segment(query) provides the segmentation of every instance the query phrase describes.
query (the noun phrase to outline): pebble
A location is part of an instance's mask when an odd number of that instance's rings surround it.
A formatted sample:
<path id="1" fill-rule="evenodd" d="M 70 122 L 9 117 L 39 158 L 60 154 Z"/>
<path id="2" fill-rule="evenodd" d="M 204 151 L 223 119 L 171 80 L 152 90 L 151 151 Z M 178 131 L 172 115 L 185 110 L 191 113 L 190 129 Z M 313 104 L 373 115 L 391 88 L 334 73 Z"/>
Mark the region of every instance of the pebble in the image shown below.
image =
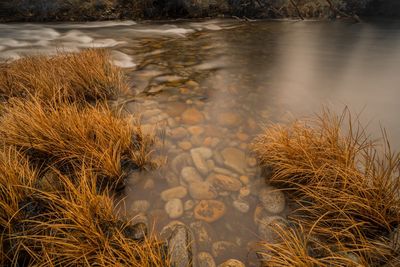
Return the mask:
<path id="1" fill-rule="evenodd" d="M 206 159 L 209 158 L 204 156 L 205 151 L 204 150 L 200 150 L 197 148 L 195 149 L 191 149 L 190 151 L 193 162 L 195 166 L 200 173 L 204 175 L 208 174 L 209 171 Z"/>
<path id="2" fill-rule="evenodd" d="M 266 210 L 271 213 L 276 214 L 283 212 L 286 204 L 285 197 L 282 191 L 271 186 L 267 186 L 266 188 L 262 188 L 259 193 L 259 199 L 261 203 L 265 209 Z"/>
<path id="3" fill-rule="evenodd" d="M 188 124 L 194 125 L 202 123 L 204 120 L 205 119 L 203 113 L 194 108 L 188 108 L 181 115 L 183 123 Z"/>
<path id="4" fill-rule="evenodd" d="M 146 190 L 150 190 L 154 188 L 155 184 L 154 180 L 152 179 L 148 179 L 144 182 L 143 187 L 143 189 Z"/>
<path id="5" fill-rule="evenodd" d="M 244 198 L 250 195 L 250 191 L 249 187 L 242 187 L 239 191 L 239 198 Z"/>
<path id="6" fill-rule="evenodd" d="M 182 223 L 177 221 L 173 221 L 163 228 L 160 234 L 163 237 L 167 240 L 168 248 L 167 252 L 170 257 L 170 262 L 171 266 L 179 267 L 183 267 L 192 266 L 193 258 L 192 259 L 193 249 L 192 245 L 194 241 L 192 235 L 186 226 Z"/>
<path id="7" fill-rule="evenodd" d="M 194 216 L 196 219 L 204 221 L 210 223 L 216 221 L 225 215 L 226 209 L 226 207 L 224 203 L 220 201 L 216 200 L 202 200 L 195 206 L 194 211 Z"/>
<path id="8" fill-rule="evenodd" d="M 181 127 L 176 127 L 178 128 L 171 129 L 169 132 L 170 139 L 171 138 L 175 140 L 179 140 L 184 138 L 188 135 L 188 131 L 185 128 Z"/>
<path id="9" fill-rule="evenodd" d="M 218 113 L 217 119 L 218 123 L 223 126 L 228 127 L 232 127 L 236 126 L 240 124 L 241 120 L 240 116 L 235 113 L 229 112 L 223 112 L 219 114 Z"/>
<path id="10" fill-rule="evenodd" d="M 235 177 L 239 176 L 238 175 L 231 171 L 223 168 L 217 167 L 215 167 L 213 171 L 217 173 L 230 176 Z"/>
<path id="11" fill-rule="evenodd" d="M 216 267 L 216 264 L 211 254 L 207 252 L 199 252 L 197 256 L 198 267 Z"/>
<path id="12" fill-rule="evenodd" d="M 239 177 L 239 179 L 242 183 L 246 185 L 249 184 L 250 180 L 248 176 L 245 176 L 243 175 Z"/>
<path id="13" fill-rule="evenodd" d="M 229 147 L 224 149 L 221 153 L 222 156 L 224 160 L 224 164 L 231 169 L 238 172 L 239 173 L 243 174 L 246 166 L 246 157 L 244 152 L 243 151 L 233 147 Z"/>
<path id="14" fill-rule="evenodd" d="M 216 174 L 208 177 L 207 180 L 214 185 L 217 189 L 225 191 L 239 191 L 242 186 L 242 183 L 237 179 L 233 177 L 225 175 L 220 174 Z"/>
<path id="15" fill-rule="evenodd" d="M 233 205 L 236 209 L 237 210 L 242 213 L 247 213 L 249 211 L 250 207 L 248 203 L 243 201 L 237 200 L 236 199 L 233 203 Z"/>
<path id="16" fill-rule="evenodd" d="M 203 182 L 203 179 L 196 169 L 193 167 L 184 167 L 181 172 L 181 176 L 184 183 L 186 184 L 190 184 L 196 182 Z"/>
<path id="17" fill-rule="evenodd" d="M 175 219 L 181 217 L 183 214 L 183 205 L 181 200 L 177 198 L 170 200 L 165 204 L 165 210 L 168 215 L 171 219 Z"/>
<path id="18" fill-rule="evenodd" d="M 180 148 L 186 151 L 190 150 L 192 148 L 192 144 L 188 141 L 181 141 L 183 142 L 179 142 L 178 145 Z"/>
<path id="19" fill-rule="evenodd" d="M 256 158 L 252 157 L 249 157 L 247 160 L 247 165 L 251 167 L 255 167 L 257 165 L 257 161 Z"/>
<path id="20" fill-rule="evenodd" d="M 204 128 L 199 126 L 192 126 L 188 127 L 188 130 L 191 135 L 195 135 L 196 136 L 200 135 L 204 133 Z"/>
<path id="21" fill-rule="evenodd" d="M 182 153 L 178 155 L 173 159 L 172 160 L 170 164 L 171 166 L 171 168 L 176 174 L 180 174 L 183 167 L 192 165 L 192 161 L 191 157 L 189 153 Z"/>
<path id="22" fill-rule="evenodd" d="M 245 267 L 245 264 L 238 260 L 234 259 L 230 259 L 218 265 L 218 267 Z"/>
<path id="23" fill-rule="evenodd" d="M 193 208 L 195 204 L 195 203 L 194 201 L 190 199 L 190 200 L 185 201 L 184 206 L 184 210 L 187 211 L 193 209 Z"/>
<path id="24" fill-rule="evenodd" d="M 178 186 L 168 189 L 167 189 L 161 192 L 161 197 L 164 201 L 168 201 L 173 199 L 176 198 L 180 199 L 185 197 L 187 194 L 187 189 L 183 186 Z"/>
<path id="25" fill-rule="evenodd" d="M 248 140 L 249 138 L 250 137 L 246 134 L 242 133 L 237 133 L 236 135 L 239 140 L 243 142 Z"/>
<path id="26" fill-rule="evenodd" d="M 277 232 L 275 227 L 278 227 L 283 228 L 287 227 L 287 222 L 283 217 L 274 215 L 276 216 L 264 216 L 260 221 L 258 225 L 258 232 L 262 240 L 267 242 L 274 243 L 278 241 L 279 241 L 279 236 Z"/>
<path id="27" fill-rule="evenodd" d="M 218 194 L 216 189 L 208 182 L 204 181 L 206 182 L 194 182 L 190 184 L 189 185 L 189 193 L 191 197 L 195 199 L 202 200 L 212 199 L 216 198 Z"/>

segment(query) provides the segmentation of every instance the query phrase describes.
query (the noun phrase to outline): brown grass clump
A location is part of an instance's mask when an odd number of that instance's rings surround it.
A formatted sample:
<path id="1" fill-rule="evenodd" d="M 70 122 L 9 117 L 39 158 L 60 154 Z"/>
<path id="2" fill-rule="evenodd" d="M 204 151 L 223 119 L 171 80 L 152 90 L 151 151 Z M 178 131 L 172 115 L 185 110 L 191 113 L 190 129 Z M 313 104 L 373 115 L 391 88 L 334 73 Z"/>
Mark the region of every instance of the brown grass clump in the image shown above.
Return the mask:
<path id="1" fill-rule="evenodd" d="M 99 101 L 109 99 L 115 99 L 120 95 L 128 92 L 128 86 L 121 69 L 113 65 L 110 61 L 110 55 L 107 50 L 97 49 L 88 49 L 77 53 L 66 53 L 60 52 L 54 56 L 29 56 L 13 62 L 0 64 L 0 99 L 6 100 L 11 97 L 33 97 L 48 100 L 65 100 L 77 102 L 88 101 Z"/>
<path id="2" fill-rule="evenodd" d="M 386 140 L 383 147 L 374 142 L 370 141 L 363 128 L 359 124 L 355 124 L 347 110 L 340 116 L 336 116 L 326 111 L 314 120 L 298 121 L 289 126 L 273 125 L 255 140 L 253 147 L 262 166 L 269 168 L 274 172 L 268 181 L 289 191 L 294 203 L 293 211 L 290 218 L 312 236 L 321 240 L 333 254 L 352 252 L 368 266 L 380 266 L 391 263 L 400 255 L 400 251 L 392 245 L 389 237 L 400 223 L 400 182 L 399 171 L 400 155 L 392 153 Z M 348 266 L 332 258 L 329 266 Z M 321 266 L 309 264 L 303 266 Z M 326 258 L 326 254 L 318 257 Z"/>
<path id="3" fill-rule="evenodd" d="M 69 177 L 64 176 L 57 172 L 53 172 L 53 182 L 57 181 L 60 186 L 44 189 L 37 172 L 29 167 L 23 155 L 12 149 L 8 149 L 0 152 L 0 220 L 1 240 L 0 260 L 1 266 L 163 266 L 169 263 L 162 243 L 154 239 L 150 239 L 145 236 L 145 228 L 140 224 L 133 225 L 128 221 L 118 218 L 115 214 L 113 200 L 107 192 L 99 193 L 96 188 L 96 176 L 88 172 L 76 172 L 78 183 L 73 183 Z"/>
<path id="4" fill-rule="evenodd" d="M 14 99 L 10 104 L 4 107 L 3 115 L 0 119 L 0 136 L 5 145 L 14 146 L 22 151 L 37 166 L 45 165 L 50 166 L 55 166 L 64 173 L 70 174 L 78 165 L 94 171 L 98 175 L 103 186 L 110 186 L 114 188 L 120 188 L 123 184 L 123 178 L 131 172 L 140 168 L 152 167 L 155 163 L 151 159 L 151 146 L 154 140 L 149 136 L 142 133 L 139 123 L 136 119 L 117 115 L 106 106 L 102 105 L 94 107 L 90 106 L 81 107 L 71 104 L 47 105 L 38 100 L 26 101 L 19 99 Z"/>

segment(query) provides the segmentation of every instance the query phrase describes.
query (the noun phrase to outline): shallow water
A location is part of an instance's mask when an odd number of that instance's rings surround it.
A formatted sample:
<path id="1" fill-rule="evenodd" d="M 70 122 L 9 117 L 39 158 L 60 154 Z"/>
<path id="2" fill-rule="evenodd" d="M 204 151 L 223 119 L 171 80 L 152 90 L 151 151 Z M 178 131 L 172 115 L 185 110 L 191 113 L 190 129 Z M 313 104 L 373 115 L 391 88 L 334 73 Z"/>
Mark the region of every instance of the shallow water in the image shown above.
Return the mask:
<path id="1" fill-rule="evenodd" d="M 400 22 L 376 22 L 357 24 L 322 22 L 273 21 L 245 22 L 215 20 L 194 22 L 140 23 L 128 22 L 44 24 L 0 24 L 0 59 L 17 58 L 20 54 L 53 53 L 58 49 L 74 51 L 87 47 L 108 47 L 112 49 L 115 63 L 126 68 L 133 81 L 132 87 L 138 94 L 138 99 L 125 105 L 128 112 L 141 112 L 145 130 L 151 130 L 154 124 L 158 125 L 158 134 L 163 140 L 161 154 L 167 158 L 165 166 L 156 172 L 129 178 L 125 202 L 127 213 L 133 216 L 141 210 L 155 229 L 160 230 L 171 221 L 179 220 L 195 231 L 197 252 L 209 251 L 219 263 L 228 258 L 237 258 L 251 266 L 253 261 L 252 250 L 254 241 L 269 237 L 259 224 L 259 220 L 287 214 L 288 208 L 278 212 L 272 208 L 279 200 L 279 196 L 267 192 L 269 203 L 264 208 L 259 199 L 259 190 L 266 191 L 263 178 L 248 148 L 251 139 L 260 131 L 259 125 L 275 122 L 285 122 L 295 117 L 310 115 L 326 105 L 339 113 L 347 105 L 354 113 L 360 113 L 361 120 L 368 125 L 373 136 L 379 136 L 381 125 L 385 127 L 395 148 L 399 148 L 400 126 L 398 100 L 400 96 Z M 212 197 L 225 211 L 201 212 L 200 208 L 216 206 L 214 202 L 199 200 Z M 195 190 L 204 185 L 212 187 L 199 193 Z M 221 217 L 212 222 L 210 218 L 219 212 Z M 174 187 L 175 193 L 165 193 L 161 192 Z M 223 245 L 229 248 L 218 251 L 217 247 Z M 179 199 L 166 204 L 171 197 Z M 184 210 L 179 210 L 182 203 Z"/>

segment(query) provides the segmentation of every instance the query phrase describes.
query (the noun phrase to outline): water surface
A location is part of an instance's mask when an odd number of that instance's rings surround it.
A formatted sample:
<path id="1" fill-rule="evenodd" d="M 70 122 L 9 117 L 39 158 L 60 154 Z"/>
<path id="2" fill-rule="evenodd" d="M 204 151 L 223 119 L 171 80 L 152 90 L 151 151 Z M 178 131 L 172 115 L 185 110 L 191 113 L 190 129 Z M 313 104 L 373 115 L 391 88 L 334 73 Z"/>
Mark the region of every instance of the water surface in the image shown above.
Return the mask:
<path id="1" fill-rule="evenodd" d="M 288 208 L 276 212 L 268 208 L 280 199 L 273 194 L 267 207 L 260 202 L 259 191 L 269 191 L 249 149 L 250 140 L 260 131 L 259 125 L 275 122 L 286 122 L 295 117 L 307 116 L 317 112 L 325 105 L 338 112 L 347 106 L 355 113 L 361 113 L 361 120 L 368 125 L 373 136 L 379 136 L 381 125 L 385 127 L 396 149 L 400 144 L 400 122 L 398 118 L 400 91 L 400 22 L 376 22 L 356 24 L 308 21 L 274 21 L 240 22 L 232 20 L 212 20 L 150 23 L 112 22 L 45 24 L 0 24 L 0 56 L 2 60 L 15 59 L 24 54 L 41 53 L 53 53 L 58 50 L 75 51 L 88 47 L 107 47 L 111 49 L 115 64 L 125 68 L 132 79 L 132 88 L 138 95 L 137 101 L 126 104 L 127 112 L 141 113 L 145 130 L 151 130 L 155 124 L 163 137 L 162 152 L 167 158 L 166 166 L 155 172 L 130 178 L 126 190 L 126 211 L 131 217 L 141 213 L 155 230 L 161 230 L 166 224 L 177 220 L 186 224 L 195 234 L 197 252 L 209 252 L 218 264 L 229 258 L 239 259 L 249 265 L 257 265 L 250 253 L 256 241 L 270 237 L 260 226 L 260 221 L 287 215 Z M 219 218 L 211 222 L 201 216 L 198 206 L 212 203 L 204 198 L 222 203 L 224 210 Z M 210 192 L 200 195 L 189 188 L 193 182 L 211 184 Z M 176 188 L 175 193 L 166 197 L 165 189 Z M 215 180 L 215 176 L 232 182 L 227 185 Z"/>

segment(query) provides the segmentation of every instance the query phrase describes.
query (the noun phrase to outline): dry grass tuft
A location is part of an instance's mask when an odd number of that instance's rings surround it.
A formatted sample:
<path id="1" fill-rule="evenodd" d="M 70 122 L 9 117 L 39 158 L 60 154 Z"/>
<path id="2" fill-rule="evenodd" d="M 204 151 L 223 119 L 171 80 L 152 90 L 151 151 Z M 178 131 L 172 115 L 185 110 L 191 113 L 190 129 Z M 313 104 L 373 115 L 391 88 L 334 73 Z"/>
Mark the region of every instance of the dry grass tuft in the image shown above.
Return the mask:
<path id="1" fill-rule="evenodd" d="M 6 100 L 12 97 L 30 97 L 43 99 L 48 101 L 53 100 L 72 101 L 76 102 L 89 101 L 99 101 L 109 99 L 115 99 L 120 95 L 128 92 L 128 86 L 121 69 L 113 65 L 110 61 L 110 55 L 107 50 L 97 49 L 89 49 L 76 53 L 66 53 L 60 52 L 54 56 L 29 56 L 10 63 L 5 63 L 0 65 L 0 99 Z"/>
<path id="2" fill-rule="evenodd" d="M 124 186 L 125 177 L 133 171 L 155 167 L 156 163 L 152 156 L 153 137 L 142 132 L 139 121 L 133 116 L 123 116 L 109 106 L 107 100 L 115 98 L 126 89 L 126 84 L 119 69 L 111 65 L 106 51 L 87 50 L 77 54 L 60 54 L 54 57 L 29 57 L 0 67 L 0 127 L 0 243 L 0 266 L 170 266 L 165 245 L 147 233 L 147 227 L 142 223 L 132 224 L 128 219 L 118 216 L 112 194 Z"/>
<path id="3" fill-rule="evenodd" d="M 118 116 L 105 105 L 81 107 L 71 104 L 61 104 L 57 106 L 47 105 L 38 100 L 30 101 L 15 99 L 4 108 L 3 115 L 0 119 L 0 136 L 6 146 L 14 146 L 22 151 L 37 166 L 55 166 L 64 173 L 71 174 L 78 165 L 93 171 L 98 175 L 103 186 L 110 186 L 115 189 L 123 185 L 123 178 L 131 172 L 137 169 L 151 167 L 155 164 L 151 159 L 151 149 L 153 138 L 142 133 L 139 123 L 135 118 Z"/>
<path id="4" fill-rule="evenodd" d="M 347 110 L 340 116 L 333 115 L 329 111 L 325 111 L 314 120 L 298 121 L 289 126 L 273 125 L 255 140 L 253 147 L 262 166 L 272 169 L 273 173 L 269 180 L 273 184 L 285 188 L 293 198 L 294 206 L 290 219 L 312 236 L 321 240 L 335 254 L 349 251 L 370 266 L 381 266 L 392 261 L 400 255 L 399 250 L 390 245 L 389 235 L 400 225 L 400 155 L 392 152 L 385 137 L 383 146 L 369 140 L 363 127 L 352 119 Z M 331 264 L 340 261 L 331 257 Z M 334 266 L 348 266 L 340 263 Z M 312 264 L 304 266 L 321 266 Z"/>
<path id="5" fill-rule="evenodd" d="M 11 148 L 0 152 L 0 206 L 1 252 L 0 263 L 4 266 L 163 266 L 168 265 L 168 261 L 163 244 L 155 239 L 146 237 L 145 228 L 140 224 L 132 225 L 128 221 L 118 218 L 114 209 L 113 199 L 107 192 L 99 193 L 96 188 L 96 176 L 89 172 L 75 172 L 78 183 L 73 183 L 70 178 L 55 171 L 53 179 L 58 181 L 61 186 L 45 191 L 40 185 L 38 173 L 31 169 L 22 155 Z"/>

